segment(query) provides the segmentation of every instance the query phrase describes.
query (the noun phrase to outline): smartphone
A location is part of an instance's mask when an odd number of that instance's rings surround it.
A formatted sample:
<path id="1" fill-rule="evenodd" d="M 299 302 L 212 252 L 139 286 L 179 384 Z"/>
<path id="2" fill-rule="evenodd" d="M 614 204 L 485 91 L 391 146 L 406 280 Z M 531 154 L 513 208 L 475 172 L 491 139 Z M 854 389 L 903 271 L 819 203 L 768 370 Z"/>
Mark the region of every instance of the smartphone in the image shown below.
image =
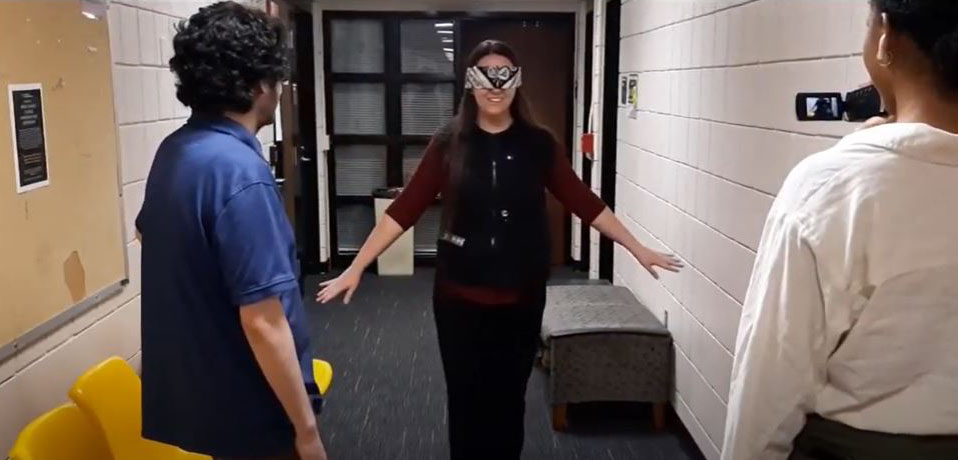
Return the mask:
<path id="1" fill-rule="evenodd" d="M 796 97 L 796 113 L 799 121 L 840 121 L 844 119 L 845 108 L 841 93 L 799 93 Z"/>
<path id="2" fill-rule="evenodd" d="M 844 107 L 846 120 L 852 122 L 862 122 L 876 116 L 883 116 L 887 115 L 883 108 L 881 97 L 877 89 L 871 85 L 847 93 L 845 97 Z"/>

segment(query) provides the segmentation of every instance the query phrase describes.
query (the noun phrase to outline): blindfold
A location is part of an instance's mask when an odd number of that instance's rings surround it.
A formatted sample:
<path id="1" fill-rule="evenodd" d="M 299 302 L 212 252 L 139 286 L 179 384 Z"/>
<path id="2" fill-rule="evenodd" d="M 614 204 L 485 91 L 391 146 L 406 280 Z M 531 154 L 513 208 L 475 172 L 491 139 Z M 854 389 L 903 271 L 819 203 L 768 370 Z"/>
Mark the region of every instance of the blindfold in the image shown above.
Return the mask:
<path id="1" fill-rule="evenodd" d="M 501 66 L 487 67 L 474 66 L 466 69 L 465 78 L 465 89 L 494 89 L 505 90 L 517 88 L 522 85 L 521 72 L 521 67 L 515 67 Z"/>

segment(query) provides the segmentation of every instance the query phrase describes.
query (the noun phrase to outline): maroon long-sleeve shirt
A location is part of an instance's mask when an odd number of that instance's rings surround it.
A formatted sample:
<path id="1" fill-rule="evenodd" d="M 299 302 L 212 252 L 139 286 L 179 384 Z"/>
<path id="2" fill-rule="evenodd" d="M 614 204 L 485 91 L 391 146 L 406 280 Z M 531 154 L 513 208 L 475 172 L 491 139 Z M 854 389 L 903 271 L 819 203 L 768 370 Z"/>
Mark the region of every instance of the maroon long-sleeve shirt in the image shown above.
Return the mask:
<path id="1" fill-rule="evenodd" d="M 445 154 L 435 136 L 426 149 L 420 165 L 407 186 L 386 212 L 392 218 L 405 230 L 414 225 L 425 211 L 446 188 L 449 174 L 444 161 Z M 546 182 L 547 189 L 571 212 L 577 216 L 586 224 L 590 224 L 596 219 L 606 206 L 578 177 L 560 148 L 555 149 L 555 161 L 551 173 Z M 518 301 L 520 292 L 496 288 L 465 286 L 438 278 L 438 287 L 440 292 L 474 303 L 493 305 L 509 304 Z"/>

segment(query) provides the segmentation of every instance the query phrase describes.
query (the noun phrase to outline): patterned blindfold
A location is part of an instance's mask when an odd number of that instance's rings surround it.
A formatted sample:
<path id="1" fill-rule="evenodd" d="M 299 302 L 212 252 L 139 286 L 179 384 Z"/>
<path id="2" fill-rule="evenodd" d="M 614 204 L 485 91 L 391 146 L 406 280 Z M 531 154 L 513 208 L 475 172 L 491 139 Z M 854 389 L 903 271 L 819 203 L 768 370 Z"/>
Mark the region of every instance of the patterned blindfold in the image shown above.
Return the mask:
<path id="1" fill-rule="evenodd" d="M 466 69 L 465 80 L 465 89 L 496 89 L 505 90 L 517 88 L 522 85 L 521 72 L 521 67 L 495 66 L 486 67 L 474 66 Z"/>

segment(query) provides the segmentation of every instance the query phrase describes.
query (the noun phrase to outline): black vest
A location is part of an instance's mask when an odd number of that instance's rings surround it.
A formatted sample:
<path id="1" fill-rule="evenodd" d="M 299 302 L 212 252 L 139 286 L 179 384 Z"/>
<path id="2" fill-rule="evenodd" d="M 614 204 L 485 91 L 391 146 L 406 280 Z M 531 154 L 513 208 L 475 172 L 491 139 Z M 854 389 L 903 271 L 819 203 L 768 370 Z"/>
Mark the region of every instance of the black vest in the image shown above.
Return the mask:
<path id="1" fill-rule="evenodd" d="M 550 240 L 545 201 L 546 181 L 553 165 L 555 146 L 552 136 L 545 131 L 517 124 L 506 131 L 495 135 L 476 130 L 466 154 L 456 208 L 450 229 L 441 232 L 438 244 L 438 268 L 440 277 L 463 285 L 511 289 L 534 286 L 545 282 L 549 272 Z"/>

